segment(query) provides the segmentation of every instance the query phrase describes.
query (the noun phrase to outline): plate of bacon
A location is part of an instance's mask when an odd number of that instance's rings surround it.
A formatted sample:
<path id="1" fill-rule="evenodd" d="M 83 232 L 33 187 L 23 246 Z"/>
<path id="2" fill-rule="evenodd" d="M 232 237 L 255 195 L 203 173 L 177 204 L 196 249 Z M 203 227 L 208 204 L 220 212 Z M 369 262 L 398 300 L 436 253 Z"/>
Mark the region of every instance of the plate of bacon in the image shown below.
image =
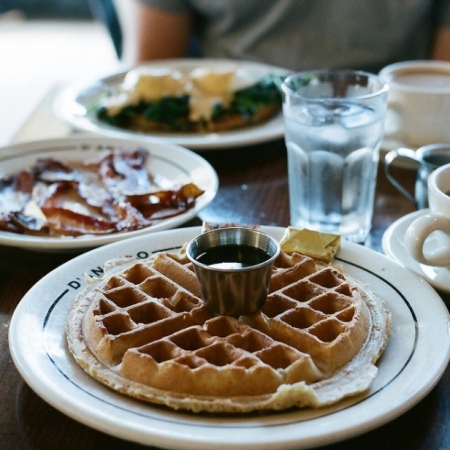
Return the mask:
<path id="1" fill-rule="evenodd" d="M 218 187 L 218 177 L 211 165 L 200 156 L 180 146 L 157 141 L 147 142 L 109 138 L 70 138 L 33 142 L 0 148 L 0 244 L 37 250 L 54 251 L 91 248 L 130 237 L 176 227 L 193 218 L 215 197 Z"/>

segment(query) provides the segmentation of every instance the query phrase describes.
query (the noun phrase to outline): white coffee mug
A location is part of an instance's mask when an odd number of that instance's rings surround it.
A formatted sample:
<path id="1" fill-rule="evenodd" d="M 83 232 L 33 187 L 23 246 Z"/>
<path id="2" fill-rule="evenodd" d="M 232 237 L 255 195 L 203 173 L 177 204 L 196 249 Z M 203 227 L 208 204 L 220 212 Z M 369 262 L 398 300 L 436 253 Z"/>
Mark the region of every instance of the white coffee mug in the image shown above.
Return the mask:
<path id="1" fill-rule="evenodd" d="M 409 226 L 406 232 L 404 240 L 405 246 L 414 259 L 420 263 L 432 266 L 446 267 L 450 267 L 450 164 L 446 164 L 433 172 L 428 179 L 428 190 L 429 212 L 413 221 Z M 427 245 L 426 252 L 424 248 L 426 242 L 432 233 L 434 233 L 433 246 Z"/>
<path id="2" fill-rule="evenodd" d="M 379 75 L 389 85 L 388 102 L 388 110 L 385 123 L 385 136 L 387 140 L 396 141 L 408 146 L 416 147 L 439 142 L 450 143 L 450 61 L 409 61 L 392 64 L 382 69 Z"/>

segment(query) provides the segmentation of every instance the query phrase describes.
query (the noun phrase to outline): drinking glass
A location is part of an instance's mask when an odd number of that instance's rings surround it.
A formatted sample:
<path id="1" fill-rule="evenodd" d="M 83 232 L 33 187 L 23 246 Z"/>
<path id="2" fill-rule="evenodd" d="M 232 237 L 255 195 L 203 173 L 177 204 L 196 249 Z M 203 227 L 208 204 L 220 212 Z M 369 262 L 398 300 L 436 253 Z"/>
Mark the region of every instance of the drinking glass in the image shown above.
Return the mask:
<path id="1" fill-rule="evenodd" d="M 365 241 L 371 226 L 379 151 L 383 136 L 383 123 L 387 105 L 387 84 L 373 74 L 360 71 L 342 70 L 322 70 L 297 73 L 287 77 L 282 86 L 286 147 L 287 145 L 291 225 L 298 227 L 339 234 L 350 241 L 361 243 Z"/>

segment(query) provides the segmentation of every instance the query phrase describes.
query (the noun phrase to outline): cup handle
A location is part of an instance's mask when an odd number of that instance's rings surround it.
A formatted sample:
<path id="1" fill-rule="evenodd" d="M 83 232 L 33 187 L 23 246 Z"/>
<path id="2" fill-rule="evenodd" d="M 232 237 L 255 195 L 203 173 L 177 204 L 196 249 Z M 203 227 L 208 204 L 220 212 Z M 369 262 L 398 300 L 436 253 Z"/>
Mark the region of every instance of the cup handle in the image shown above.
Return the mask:
<path id="1" fill-rule="evenodd" d="M 417 161 L 415 151 L 407 148 L 397 148 L 399 149 L 389 151 L 385 156 L 384 163 L 384 168 L 386 176 L 391 183 L 410 201 L 415 204 L 416 202 L 414 196 L 391 174 L 390 169 L 392 163 L 395 159 L 400 158 L 404 158 L 412 160 L 418 164 L 421 164 Z"/>
<path id="2" fill-rule="evenodd" d="M 444 267 L 450 267 L 450 248 L 446 247 L 428 251 L 426 256 L 424 253 L 424 245 L 426 240 L 432 232 L 437 231 L 443 232 L 450 237 L 450 220 L 443 216 L 431 214 L 427 214 L 420 217 L 411 223 L 406 231 L 404 239 L 404 243 L 407 250 L 415 260 L 426 265 Z"/>

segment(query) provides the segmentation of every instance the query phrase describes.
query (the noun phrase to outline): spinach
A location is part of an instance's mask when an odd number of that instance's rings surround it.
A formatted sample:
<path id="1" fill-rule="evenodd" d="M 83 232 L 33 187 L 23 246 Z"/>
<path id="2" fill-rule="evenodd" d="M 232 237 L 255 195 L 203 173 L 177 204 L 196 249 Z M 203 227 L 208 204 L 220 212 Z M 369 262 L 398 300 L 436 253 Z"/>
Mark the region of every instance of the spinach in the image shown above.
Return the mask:
<path id="1" fill-rule="evenodd" d="M 245 88 L 236 91 L 233 99 L 230 105 L 226 107 L 219 104 L 214 106 L 212 118 L 216 119 L 223 115 L 237 113 L 246 118 L 251 117 L 262 107 L 268 106 L 281 105 L 281 92 L 280 88 L 283 77 L 269 74 L 262 78 L 255 84 Z"/>
<path id="2" fill-rule="evenodd" d="M 140 101 L 137 105 L 128 105 L 122 108 L 118 114 L 110 115 L 106 107 L 102 106 L 98 109 L 97 114 L 98 119 L 116 127 L 128 129 L 145 128 L 145 121 L 141 121 L 141 119 L 167 125 L 173 131 L 189 131 L 192 124 L 189 120 L 189 94 L 176 97 L 165 97 L 155 102 Z M 219 103 L 213 107 L 212 120 L 217 119 L 227 114 L 238 114 L 245 118 L 251 117 L 262 107 L 268 106 L 281 105 L 281 93 L 280 86 L 284 77 L 270 74 L 262 78 L 254 85 L 236 91 L 231 104 L 225 107 Z M 144 122 L 144 126 L 139 125 Z"/>
<path id="3" fill-rule="evenodd" d="M 165 97 L 157 102 L 142 104 L 142 113 L 145 118 L 152 121 L 168 124 L 171 129 L 176 130 L 182 130 L 187 129 L 187 124 L 180 120 L 188 117 L 189 113 L 189 96 L 187 95 L 176 97 Z"/>
<path id="4" fill-rule="evenodd" d="M 189 116 L 189 95 L 184 95 L 177 97 L 166 97 L 156 102 L 147 102 L 141 101 L 136 105 L 128 105 L 121 109 L 119 113 L 112 115 L 108 114 L 107 108 L 103 107 L 99 108 L 98 113 L 98 118 L 110 125 L 123 128 L 133 128 L 133 122 L 138 118 L 143 117 L 148 120 L 166 124 L 173 130 L 183 130 L 187 129 L 187 124 L 182 120 Z"/>

